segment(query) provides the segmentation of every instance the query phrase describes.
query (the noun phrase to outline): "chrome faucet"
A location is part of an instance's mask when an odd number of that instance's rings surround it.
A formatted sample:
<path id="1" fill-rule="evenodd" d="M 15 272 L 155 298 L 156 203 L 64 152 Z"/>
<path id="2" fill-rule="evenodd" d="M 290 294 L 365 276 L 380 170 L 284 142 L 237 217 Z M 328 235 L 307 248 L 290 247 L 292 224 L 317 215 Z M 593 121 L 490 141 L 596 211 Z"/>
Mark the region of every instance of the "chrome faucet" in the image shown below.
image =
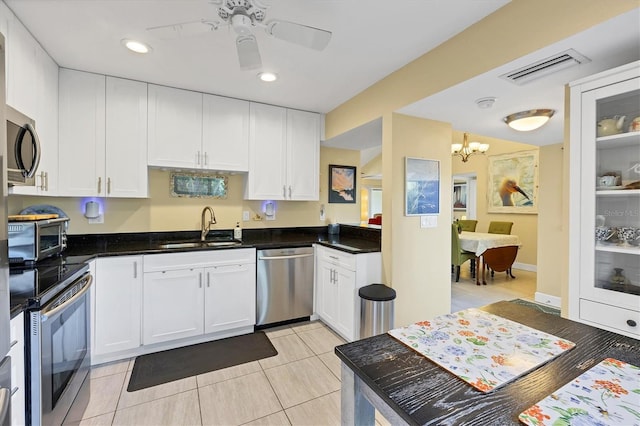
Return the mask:
<path id="1" fill-rule="evenodd" d="M 211 225 L 216 224 L 216 220 L 215 215 L 213 210 L 210 206 L 206 206 L 202 211 L 201 222 L 201 241 L 205 241 L 207 235 L 210 230 Z M 211 219 L 207 222 L 205 222 L 206 213 L 207 211 L 211 214 Z"/>

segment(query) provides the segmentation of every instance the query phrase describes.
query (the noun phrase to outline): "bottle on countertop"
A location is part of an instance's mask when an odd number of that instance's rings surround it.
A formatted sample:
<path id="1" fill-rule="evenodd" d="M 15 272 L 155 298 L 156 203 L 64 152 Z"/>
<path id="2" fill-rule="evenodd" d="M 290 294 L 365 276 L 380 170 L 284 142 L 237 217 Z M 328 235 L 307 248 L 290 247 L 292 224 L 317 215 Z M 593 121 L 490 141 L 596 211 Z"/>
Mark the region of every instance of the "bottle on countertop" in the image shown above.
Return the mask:
<path id="1" fill-rule="evenodd" d="M 234 229 L 234 239 L 239 240 L 243 239 L 242 238 L 242 230 L 240 227 L 239 222 L 237 222 L 237 224 L 235 228 Z"/>

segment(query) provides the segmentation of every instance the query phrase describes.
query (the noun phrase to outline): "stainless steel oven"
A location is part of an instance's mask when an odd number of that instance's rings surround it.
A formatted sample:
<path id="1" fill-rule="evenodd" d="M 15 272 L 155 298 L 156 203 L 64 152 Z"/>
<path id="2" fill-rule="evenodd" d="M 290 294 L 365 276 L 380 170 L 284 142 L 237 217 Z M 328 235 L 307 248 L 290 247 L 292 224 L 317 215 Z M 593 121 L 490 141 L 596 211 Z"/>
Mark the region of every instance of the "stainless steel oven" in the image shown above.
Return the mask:
<path id="1" fill-rule="evenodd" d="M 81 274 L 61 285 L 65 288 L 38 308 L 30 312 L 29 334 L 30 382 L 30 424 L 35 425 L 51 425 L 62 424 L 88 373 L 90 365 L 90 330 L 89 326 L 90 304 L 89 292 L 92 284 L 92 275 L 84 269 Z"/>

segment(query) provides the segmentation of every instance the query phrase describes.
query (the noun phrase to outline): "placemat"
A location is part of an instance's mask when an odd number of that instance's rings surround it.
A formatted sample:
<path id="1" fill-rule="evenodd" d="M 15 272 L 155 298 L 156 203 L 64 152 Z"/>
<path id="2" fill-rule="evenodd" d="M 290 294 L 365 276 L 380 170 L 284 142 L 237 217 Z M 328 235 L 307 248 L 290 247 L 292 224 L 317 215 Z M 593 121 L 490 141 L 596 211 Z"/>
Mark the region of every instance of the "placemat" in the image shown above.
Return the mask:
<path id="1" fill-rule="evenodd" d="M 482 392 L 489 392 L 505 384 L 551 360 L 565 351 L 574 347 L 575 343 L 529 327 L 519 323 L 476 309 L 468 309 L 454 313 L 440 316 L 428 321 L 424 321 L 388 331 L 390 335 L 452 373 Z"/>
<path id="2" fill-rule="evenodd" d="M 528 425 L 539 426 L 546 424 L 551 425 L 615 425 L 636 426 L 640 425 L 640 367 L 636 366 L 611 358 L 607 358 L 528 409 L 519 415 L 519 420 Z"/>

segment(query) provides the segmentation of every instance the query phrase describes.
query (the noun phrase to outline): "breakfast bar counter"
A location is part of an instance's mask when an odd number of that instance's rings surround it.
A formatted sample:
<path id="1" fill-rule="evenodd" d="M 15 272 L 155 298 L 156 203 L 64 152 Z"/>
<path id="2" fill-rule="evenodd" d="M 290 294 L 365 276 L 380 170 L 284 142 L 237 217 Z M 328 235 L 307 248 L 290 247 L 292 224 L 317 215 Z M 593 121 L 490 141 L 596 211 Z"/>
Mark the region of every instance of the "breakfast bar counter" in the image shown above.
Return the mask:
<path id="1" fill-rule="evenodd" d="M 511 302 L 501 301 L 479 309 L 574 342 L 576 346 L 536 369 L 488 393 L 481 392 L 386 333 L 336 347 L 335 352 L 342 362 L 342 424 L 374 425 L 374 408 L 381 412 L 392 424 L 431 425 L 517 425 L 519 414 L 607 358 L 614 358 L 640 367 L 640 341 L 562 318 Z"/>

